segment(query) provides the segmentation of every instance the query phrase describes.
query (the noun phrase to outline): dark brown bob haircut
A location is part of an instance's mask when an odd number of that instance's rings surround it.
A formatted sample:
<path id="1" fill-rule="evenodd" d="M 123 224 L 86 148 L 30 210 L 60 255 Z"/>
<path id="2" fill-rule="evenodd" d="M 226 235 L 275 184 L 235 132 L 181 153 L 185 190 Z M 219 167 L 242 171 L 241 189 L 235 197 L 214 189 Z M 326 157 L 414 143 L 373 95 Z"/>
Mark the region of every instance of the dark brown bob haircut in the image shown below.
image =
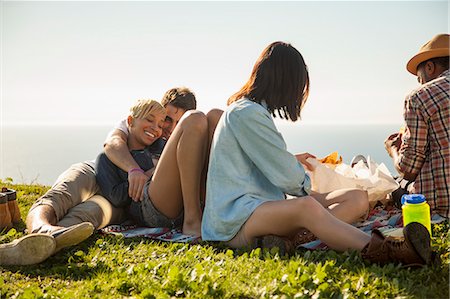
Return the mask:
<path id="1" fill-rule="evenodd" d="M 262 100 L 267 104 L 269 112 L 275 117 L 275 110 L 280 118 L 295 121 L 300 117 L 301 109 L 306 101 L 309 93 L 309 76 L 307 67 L 300 52 L 291 45 L 284 42 L 278 41 L 271 44 L 264 49 L 254 66 L 250 77 L 247 83 L 236 93 L 229 98 L 228 105 L 244 97 L 261 104 Z"/>

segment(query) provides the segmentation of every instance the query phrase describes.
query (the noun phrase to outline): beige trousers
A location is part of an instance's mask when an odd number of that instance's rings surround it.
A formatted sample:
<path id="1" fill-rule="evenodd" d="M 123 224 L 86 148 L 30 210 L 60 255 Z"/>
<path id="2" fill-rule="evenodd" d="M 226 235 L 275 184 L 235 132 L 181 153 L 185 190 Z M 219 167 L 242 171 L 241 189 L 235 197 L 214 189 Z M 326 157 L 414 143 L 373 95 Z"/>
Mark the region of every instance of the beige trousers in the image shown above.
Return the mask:
<path id="1" fill-rule="evenodd" d="M 96 229 L 100 229 L 110 224 L 115 224 L 123 222 L 126 218 L 126 212 L 122 209 L 113 207 L 110 202 L 100 194 L 100 191 L 96 181 L 93 163 L 89 162 L 85 162 L 75 164 L 59 176 L 54 185 L 40 198 L 34 203 L 30 210 L 33 210 L 36 206 L 43 205 L 50 205 L 55 211 L 57 221 L 57 225 L 65 227 L 84 222 L 89 222 L 93 224 Z"/>

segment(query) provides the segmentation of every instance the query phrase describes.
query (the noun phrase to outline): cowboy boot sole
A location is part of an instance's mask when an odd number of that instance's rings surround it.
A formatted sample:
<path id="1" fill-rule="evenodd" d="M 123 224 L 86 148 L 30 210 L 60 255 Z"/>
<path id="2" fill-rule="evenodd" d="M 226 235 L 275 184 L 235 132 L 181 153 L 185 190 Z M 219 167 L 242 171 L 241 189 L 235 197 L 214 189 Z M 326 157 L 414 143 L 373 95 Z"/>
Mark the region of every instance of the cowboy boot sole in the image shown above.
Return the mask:
<path id="1" fill-rule="evenodd" d="M 404 236 L 406 241 L 411 245 L 426 264 L 430 264 L 432 254 L 430 236 L 428 230 L 421 224 L 416 222 L 412 222 L 404 227 Z"/>
<path id="2" fill-rule="evenodd" d="M 31 265 L 41 263 L 53 254 L 56 246 L 56 242 L 54 238 L 46 234 L 30 234 L 7 244 L 0 244 L 0 265 Z"/>

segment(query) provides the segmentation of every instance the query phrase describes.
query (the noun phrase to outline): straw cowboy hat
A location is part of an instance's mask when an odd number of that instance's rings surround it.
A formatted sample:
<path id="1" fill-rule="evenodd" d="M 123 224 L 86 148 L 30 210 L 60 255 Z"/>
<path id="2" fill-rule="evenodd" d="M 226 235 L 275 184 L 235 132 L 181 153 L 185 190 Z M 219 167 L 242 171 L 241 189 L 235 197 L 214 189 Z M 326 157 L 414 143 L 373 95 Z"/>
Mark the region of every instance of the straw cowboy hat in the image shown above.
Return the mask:
<path id="1" fill-rule="evenodd" d="M 450 34 L 440 34 L 435 36 L 431 40 L 421 47 L 419 51 L 416 55 L 411 58 L 407 64 L 407 69 L 411 74 L 417 75 L 417 68 L 419 64 L 430 59 L 440 57 L 450 56 L 450 48 L 449 50 L 450 42 Z"/>

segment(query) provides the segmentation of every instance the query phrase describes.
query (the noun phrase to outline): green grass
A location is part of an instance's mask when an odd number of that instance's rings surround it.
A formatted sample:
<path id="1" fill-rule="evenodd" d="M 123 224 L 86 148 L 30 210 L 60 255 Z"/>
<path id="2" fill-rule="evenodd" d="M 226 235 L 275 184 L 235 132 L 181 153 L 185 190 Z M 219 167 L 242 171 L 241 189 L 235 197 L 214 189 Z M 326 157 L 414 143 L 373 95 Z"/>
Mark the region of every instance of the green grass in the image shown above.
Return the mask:
<path id="1" fill-rule="evenodd" d="M 167 298 L 171 297 L 260 298 L 401 298 L 449 298 L 449 223 L 433 225 L 433 247 L 440 253 L 443 263 L 438 267 L 427 267 L 416 269 L 403 268 L 398 265 L 390 264 L 383 267 L 366 263 L 357 252 L 338 253 L 331 251 L 302 251 L 291 257 L 279 256 L 276 250 L 269 251 L 257 249 L 250 252 L 235 251 L 206 244 L 193 246 L 182 244 L 157 242 L 145 239 L 126 239 L 96 234 L 78 246 L 66 249 L 56 254 L 40 265 L 0 267 L 0 298 Z M 17 190 L 23 220 L 32 203 L 49 188 L 42 186 L 18 185 L 0 181 L 1 184 Z M 17 228 L 0 234 L 0 242 L 5 243 L 23 235 L 24 224 L 20 224 Z"/>

